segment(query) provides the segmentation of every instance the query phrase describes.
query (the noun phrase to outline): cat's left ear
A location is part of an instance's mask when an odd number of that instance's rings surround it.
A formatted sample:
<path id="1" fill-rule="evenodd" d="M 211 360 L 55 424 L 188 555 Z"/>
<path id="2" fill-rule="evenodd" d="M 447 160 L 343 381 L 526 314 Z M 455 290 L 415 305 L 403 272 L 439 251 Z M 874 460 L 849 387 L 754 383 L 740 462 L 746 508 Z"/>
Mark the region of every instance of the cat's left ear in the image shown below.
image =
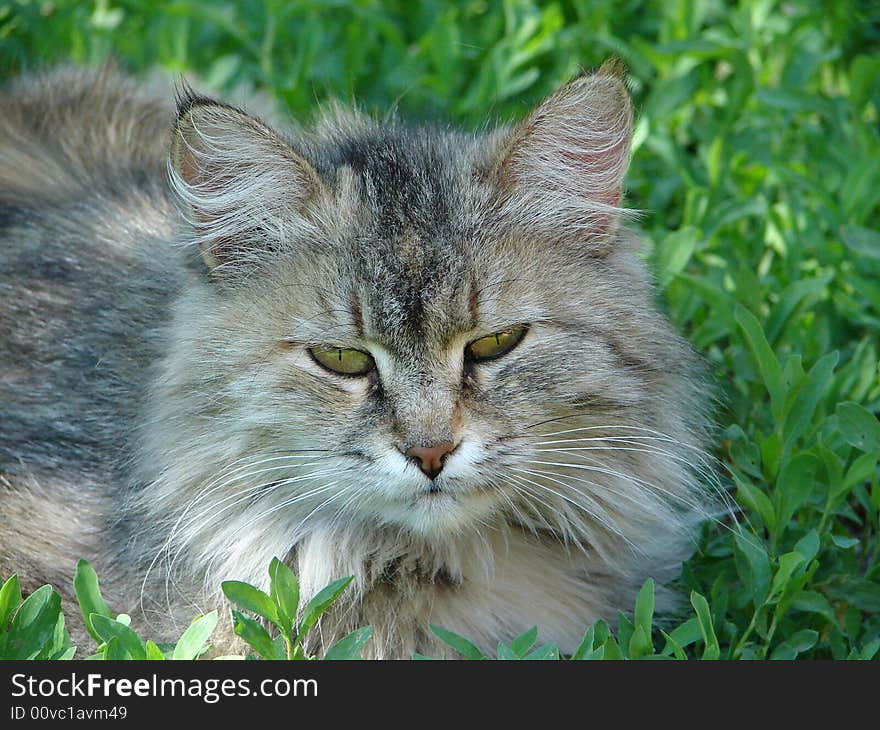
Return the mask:
<path id="1" fill-rule="evenodd" d="M 274 131 L 262 122 L 240 110 L 194 94 L 187 89 L 178 101 L 178 115 L 173 135 L 169 166 L 172 187 L 185 207 L 203 258 L 210 269 L 235 270 L 281 246 L 294 228 L 305 223 L 303 212 L 311 198 L 317 195 L 322 184 L 314 168 Z"/>
<path id="2" fill-rule="evenodd" d="M 621 213 L 622 183 L 629 161 L 633 119 L 632 105 L 623 78 L 623 68 L 616 62 L 607 62 L 595 73 L 581 76 L 557 90 L 511 132 L 493 169 L 497 182 L 504 193 L 504 215 L 528 226 L 536 226 L 546 231 L 592 239 L 606 238 L 616 227 Z"/>

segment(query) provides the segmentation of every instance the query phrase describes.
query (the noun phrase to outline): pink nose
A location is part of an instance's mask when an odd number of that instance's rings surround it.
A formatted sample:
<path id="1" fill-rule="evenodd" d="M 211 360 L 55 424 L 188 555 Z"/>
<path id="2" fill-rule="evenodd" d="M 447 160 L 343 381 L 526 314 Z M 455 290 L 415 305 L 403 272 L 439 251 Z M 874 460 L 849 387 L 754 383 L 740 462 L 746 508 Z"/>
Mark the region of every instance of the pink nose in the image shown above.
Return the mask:
<path id="1" fill-rule="evenodd" d="M 419 446 L 408 449 L 404 454 L 410 459 L 416 462 L 422 472 L 432 480 L 436 478 L 442 470 L 444 462 L 448 456 L 457 446 L 451 442 L 444 442 L 430 446 Z"/>

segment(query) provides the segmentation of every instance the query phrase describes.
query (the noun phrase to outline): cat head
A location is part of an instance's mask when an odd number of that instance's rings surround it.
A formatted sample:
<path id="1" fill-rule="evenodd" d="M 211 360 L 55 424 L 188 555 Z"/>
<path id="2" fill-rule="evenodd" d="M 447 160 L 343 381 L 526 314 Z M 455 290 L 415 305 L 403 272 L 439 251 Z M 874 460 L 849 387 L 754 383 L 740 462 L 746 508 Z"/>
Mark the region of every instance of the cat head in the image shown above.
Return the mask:
<path id="1" fill-rule="evenodd" d="M 174 498 L 232 536 L 256 530 L 268 541 L 293 541 L 317 526 L 401 531 L 436 538 L 498 522 L 549 532 L 613 554 L 621 543 L 647 545 L 657 524 L 675 525 L 682 506 L 693 505 L 690 443 L 698 442 L 699 398 L 691 382 L 692 356 L 651 304 L 650 289 L 620 208 L 632 130 L 632 105 L 617 67 L 607 66 L 561 87 L 520 123 L 483 135 L 383 123 L 333 109 L 311 136 L 284 137 L 243 111 L 188 93 L 181 98 L 169 167 L 170 178 L 207 272 L 178 312 L 178 337 L 165 380 L 168 423 L 183 424 L 160 450 L 192 471 L 191 487 Z"/>

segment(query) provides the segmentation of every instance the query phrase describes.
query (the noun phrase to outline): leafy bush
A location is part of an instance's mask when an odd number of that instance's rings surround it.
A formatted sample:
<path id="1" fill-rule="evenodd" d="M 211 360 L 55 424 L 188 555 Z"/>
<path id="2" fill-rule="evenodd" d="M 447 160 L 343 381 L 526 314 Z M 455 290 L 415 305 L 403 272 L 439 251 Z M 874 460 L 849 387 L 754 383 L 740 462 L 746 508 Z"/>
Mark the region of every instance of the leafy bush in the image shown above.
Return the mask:
<path id="1" fill-rule="evenodd" d="M 297 580 L 288 567 L 276 559 L 270 564 L 271 596 L 248 584 L 236 581 L 223 582 L 222 588 L 230 602 L 264 619 L 278 631 L 273 639 L 262 624 L 236 608 L 231 610 L 234 630 L 254 651 L 254 657 L 266 659 L 313 659 L 302 650 L 303 640 L 324 612 L 341 594 L 352 578 L 338 579 L 316 594 L 299 612 L 299 589 Z M 119 660 L 191 660 L 199 658 L 211 649 L 209 641 L 219 620 L 217 610 L 196 617 L 175 644 L 163 644 L 143 639 L 131 626 L 130 616 L 124 614 L 112 615 L 101 594 L 96 573 L 87 561 L 79 560 L 74 581 L 75 592 L 85 627 L 98 646 L 88 659 Z M 0 588 L 0 659 L 73 659 L 78 649 L 71 644 L 61 609 L 61 597 L 50 585 L 44 585 L 23 600 L 17 576 L 13 575 Z M 371 636 L 371 627 L 363 627 L 342 638 L 325 652 L 323 660 L 360 659 L 360 652 Z"/>
<path id="2" fill-rule="evenodd" d="M 758 0 L 734 4 L 716 0 L 570 0 L 542 3 L 525 0 L 463 0 L 453 3 L 351 0 L 329 3 L 102 0 L 91 4 L 68 1 L 22 2 L 0 8 L 0 65 L 7 73 L 64 58 L 94 64 L 112 53 L 137 73 L 154 67 L 195 74 L 220 93 L 242 86 L 270 92 L 296 119 L 307 119 L 317 101 L 332 96 L 356 99 L 371 111 L 396 105 L 404 117 L 442 117 L 472 127 L 488 118 L 515 119 L 580 67 L 592 67 L 614 53 L 626 63 L 638 114 L 628 186 L 630 206 L 643 211 L 641 221 L 663 308 L 706 358 L 718 387 L 717 452 L 738 507 L 742 530 L 730 525 L 708 525 L 681 579 L 695 614 L 661 633 L 647 621 L 649 600 L 644 592 L 632 620 L 619 618 L 616 637 L 602 621 L 589 629 L 579 656 L 689 656 L 733 658 L 870 658 L 880 647 L 880 528 L 878 327 L 880 323 L 880 134 L 880 25 L 872 0 Z M 39 589 L 22 604 L 3 640 L 3 655 L 66 656 L 63 625 L 52 589 Z M 259 636 L 258 655 L 297 655 L 297 639 L 264 637 L 241 611 L 235 628 L 243 638 Z M 271 597 L 254 604 L 284 638 L 294 614 Z M 537 639 L 529 633 L 498 649 L 498 657 L 529 656 Z M 99 620 L 98 638 L 114 651 L 122 651 L 124 631 Z M 0 607 L 5 624 L 20 599 L 9 582 Z M 461 655 L 477 655 L 459 638 L 439 630 L 438 635 Z"/>

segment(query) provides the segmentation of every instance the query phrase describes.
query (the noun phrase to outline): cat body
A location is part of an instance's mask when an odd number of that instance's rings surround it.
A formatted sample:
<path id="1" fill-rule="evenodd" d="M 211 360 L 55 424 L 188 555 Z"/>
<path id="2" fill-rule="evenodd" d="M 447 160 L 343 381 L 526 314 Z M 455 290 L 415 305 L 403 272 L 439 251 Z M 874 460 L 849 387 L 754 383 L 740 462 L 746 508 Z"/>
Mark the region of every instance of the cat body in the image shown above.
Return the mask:
<path id="1" fill-rule="evenodd" d="M 365 655 L 388 659 L 438 651 L 429 623 L 462 633 L 486 651 L 537 624 L 543 640 L 572 652 L 588 623 L 629 608 L 643 579 L 671 580 L 694 547 L 695 528 L 714 508 L 701 461 L 706 428 L 705 391 L 696 357 L 653 306 L 648 276 L 618 207 L 631 138 L 631 103 L 615 69 L 606 67 L 561 88 L 521 123 L 482 135 L 384 122 L 331 107 L 311 133 L 275 131 L 254 116 L 186 90 L 176 102 L 111 72 L 64 69 L 13 84 L 0 95 L 0 368 L 0 575 L 18 572 L 29 589 L 49 580 L 66 592 L 76 557 L 94 563 L 110 605 L 153 635 L 169 640 L 197 613 L 221 605 L 220 581 L 238 579 L 266 587 L 271 557 L 282 557 L 298 574 L 305 599 L 338 576 L 355 580 L 312 638 L 314 652 L 362 624 L 375 628 Z M 221 651 L 235 648 L 228 624 L 216 641 Z M 673 600 L 660 588 L 660 608 Z"/>

